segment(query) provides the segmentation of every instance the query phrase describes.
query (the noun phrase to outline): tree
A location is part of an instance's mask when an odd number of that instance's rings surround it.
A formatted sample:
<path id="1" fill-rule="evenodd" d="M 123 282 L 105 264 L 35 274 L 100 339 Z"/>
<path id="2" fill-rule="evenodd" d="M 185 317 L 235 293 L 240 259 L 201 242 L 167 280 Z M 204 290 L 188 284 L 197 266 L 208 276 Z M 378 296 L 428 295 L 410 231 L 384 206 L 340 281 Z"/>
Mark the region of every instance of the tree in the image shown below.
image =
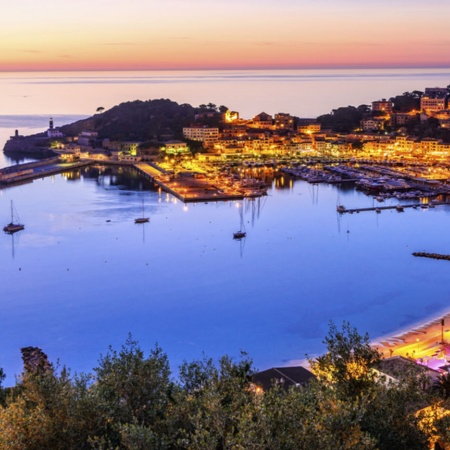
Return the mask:
<path id="1" fill-rule="evenodd" d="M 325 383 L 330 383 L 335 386 L 336 390 L 341 393 L 342 398 L 349 398 L 354 399 L 364 394 L 373 385 L 376 378 L 376 374 L 373 369 L 381 361 L 381 355 L 378 350 L 372 347 L 368 335 L 361 336 L 348 322 L 344 322 L 340 332 L 334 323 L 330 321 L 330 330 L 324 342 L 327 346 L 327 353 L 315 359 L 309 359 L 312 370 L 319 380 Z"/>
<path id="2" fill-rule="evenodd" d="M 442 399 L 446 400 L 450 398 L 450 373 L 444 373 L 439 376 L 439 377 L 433 384 L 432 388 L 434 392 L 438 394 Z"/>
<path id="3" fill-rule="evenodd" d="M 222 357 L 217 368 L 211 359 L 205 358 L 201 360 L 183 364 L 180 369 L 180 383 L 169 419 L 171 423 L 171 434 L 180 449 L 227 449 L 232 447 L 234 437 L 238 431 L 246 410 L 246 406 L 252 404 L 255 394 L 251 387 L 252 362 L 244 352 L 238 362 L 227 356 Z"/>
<path id="4" fill-rule="evenodd" d="M 90 448 L 88 441 L 90 435 L 94 435 L 98 432 L 99 418 L 96 407 L 89 393 L 90 378 L 85 376 L 73 378 L 68 370 L 63 367 L 60 371 L 42 360 L 38 360 L 35 366 L 26 364 L 19 384 L 8 397 L 6 407 L 0 409 L 0 450 L 18 449 L 37 450 L 45 448 L 58 450 L 83 449 Z"/>
<path id="5" fill-rule="evenodd" d="M 130 334 L 119 352 L 110 347 L 106 355 L 101 357 L 98 367 L 94 369 L 96 373 L 96 382 L 91 389 L 103 416 L 105 425 L 102 434 L 96 438 L 97 443 L 105 441 L 118 446 L 121 441 L 121 434 L 125 433 L 128 439 L 132 439 L 130 425 L 135 425 L 140 433 L 143 429 L 147 435 L 162 435 L 162 428 L 170 396 L 170 392 L 173 386 L 170 377 L 170 370 L 167 356 L 157 344 L 150 352 L 150 356 L 146 357 L 136 341 L 135 342 Z"/>
<path id="6" fill-rule="evenodd" d="M 97 113 L 101 113 L 106 109 L 103 107 L 98 107 L 96 110 Z"/>

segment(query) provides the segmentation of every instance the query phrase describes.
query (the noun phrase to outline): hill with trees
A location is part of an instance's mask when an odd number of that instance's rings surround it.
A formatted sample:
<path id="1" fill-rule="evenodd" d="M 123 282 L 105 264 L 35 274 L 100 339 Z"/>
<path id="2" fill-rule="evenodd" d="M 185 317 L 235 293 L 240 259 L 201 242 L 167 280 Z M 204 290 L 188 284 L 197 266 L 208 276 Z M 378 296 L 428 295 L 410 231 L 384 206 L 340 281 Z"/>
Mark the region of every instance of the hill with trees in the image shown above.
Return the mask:
<path id="1" fill-rule="evenodd" d="M 199 124 L 217 125 L 221 119 L 221 114 L 220 110 L 227 107 L 217 108 L 215 104 L 202 105 L 195 107 L 188 104 L 180 104 L 167 99 L 158 99 L 143 101 L 139 100 L 122 103 L 105 111 L 102 107 L 97 108 L 98 113 L 93 116 L 62 127 L 61 130 L 64 134 L 73 136 L 87 130 L 97 131 L 100 139 L 107 138 L 114 140 L 138 140 L 142 141 L 159 140 L 162 136 L 169 135 L 177 139 L 182 138 L 182 129 L 191 125 L 194 121 Z"/>

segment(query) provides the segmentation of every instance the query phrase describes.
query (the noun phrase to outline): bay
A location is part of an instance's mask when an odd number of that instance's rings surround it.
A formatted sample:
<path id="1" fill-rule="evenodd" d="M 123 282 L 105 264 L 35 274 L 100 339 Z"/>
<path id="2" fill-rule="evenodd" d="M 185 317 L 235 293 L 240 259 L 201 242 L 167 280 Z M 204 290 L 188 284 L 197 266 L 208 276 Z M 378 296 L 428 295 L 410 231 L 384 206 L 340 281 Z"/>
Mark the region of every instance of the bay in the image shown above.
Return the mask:
<path id="1" fill-rule="evenodd" d="M 207 355 L 216 358 L 226 354 L 238 356 L 241 349 L 249 352 L 258 368 L 292 364 L 323 351 L 323 341 L 330 319 L 338 324 L 346 320 L 375 339 L 409 327 L 422 320 L 440 315 L 449 308 L 448 287 L 450 274 L 446 262 L 412 257 L 412 251 L 450 253 L 448 208 L 367 213 L 340 217 L 336 215 L 337 197 L 346 207 L 371 206 L 373 200 L 359 192 L 325 184 L 316 186 L 277 176 L 267 197 L 245 203 L 243 211 L 248 237 L 243 241 L 233 241 L 232 234 L 239 226 L 239 202 L 183 204 L 165 193 L 153 189 L 131 172 L 89 171 L 58 175 L 0 191 L 0 216 L 5 224 L 9 219 L 9 203 L 12 198 L 26 229 L 13 236 L 3 235 L 0 240 L 0 298 L 2 314 L 0 367 L 6 369 L 8 386 L 21 371 L 20 347 L 31 345 L 41 347 L 53 361 L 60 360 L 76 371 L 90 371 L 111 343 L 117 349 L 131 332 L 146 350 L 158 342 L 168 354 L 174 370 L 183 361 Z M 135 74 L 116 74 L 22 74 L 16 80 L 10 73 L 0 78 L 0 92 L 15 92 L 19 84 L 40 100 L 6 109 L 6 100 L 0 108 L 1 139 L 5 140 L 18 128 L 23 133 L 46 130 L 50 115 L 57 118 L 55 126 L 94 113 L 96 107 L 132 99 L 131 92 L 139 99 L 163 97 L 196 105 L 212 101 L 245 112 L 244 118 L 263 111 L 315 116 L 318 103 L 324 103 L 322 113 L 341 105 L 363 103 L 431 85 L 447 86 L 448 73 L 444 71 L 392 71 L 388 74 L 324 73 L 303 83 L 296 73 L 275 77 L 272 72 L 254 74 L 241 80 L 241 94 L 251 85 L 260 92 L 237 98 L 235 77 L 209 74 L 205 81 L 189 72 L 165 83 L 161 74 L 150 84 L 149 75 Z M 150 223 L 136 226 L 133 219 L 141 214 L 143 200 Z M 312 105 L 302 101 L 314 82 L 317 102 Z M 331 92 L 333 83 L 336 97 L 323 99 L 322 94 Z M 19 162 L 4 157 L 3 166 Z M 364 90 L 364 98 L 353 95 Z M 296 103 L 298 110 L 287 109 Z"/>

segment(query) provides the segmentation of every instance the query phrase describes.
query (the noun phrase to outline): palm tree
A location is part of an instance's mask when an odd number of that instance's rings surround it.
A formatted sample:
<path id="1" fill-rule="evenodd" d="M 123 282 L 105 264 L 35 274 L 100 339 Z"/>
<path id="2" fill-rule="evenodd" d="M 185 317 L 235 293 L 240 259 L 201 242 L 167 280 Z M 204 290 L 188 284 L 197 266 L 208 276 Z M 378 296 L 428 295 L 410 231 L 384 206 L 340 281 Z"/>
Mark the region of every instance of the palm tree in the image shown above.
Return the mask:
<path id="1" fill-rule="evenodd" d="M 446 399 L 450 398 L 450 373 L 445 373 L 440 375 L 438 379 L 433 383 L 433 391 L 435 392 L 441 397 L 445 400 Z"/>

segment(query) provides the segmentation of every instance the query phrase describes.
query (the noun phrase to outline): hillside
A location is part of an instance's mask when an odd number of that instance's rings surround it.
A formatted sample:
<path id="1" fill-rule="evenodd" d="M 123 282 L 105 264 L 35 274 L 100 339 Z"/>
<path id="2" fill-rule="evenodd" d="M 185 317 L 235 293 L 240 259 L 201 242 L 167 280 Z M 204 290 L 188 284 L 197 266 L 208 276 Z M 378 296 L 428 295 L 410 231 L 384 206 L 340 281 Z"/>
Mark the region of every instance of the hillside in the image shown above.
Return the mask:
<path id="1" fill-rule="evenodd" d="M 214 120 L 217 124 L 221 115 L 214 109 L 197 108 L 187 104 L 179 104 L 167 99 L 159 99 L 143 101 L 138 100 L 122 103 L 104 112 L 95 115 L 89 118 L 61 127 L 61 131 L 67 135 L 76 135 L 85 130 L 94 130 L 98 132 L 100 138 L 109 138 L 113 140 L 139 140 L 143 141 L 159 139 L 163 136 L 170 135 L 178 139 L 182 137 L 182 129 L 194 122 L 195 115 L 205 111 L 214 112 Z"/>

